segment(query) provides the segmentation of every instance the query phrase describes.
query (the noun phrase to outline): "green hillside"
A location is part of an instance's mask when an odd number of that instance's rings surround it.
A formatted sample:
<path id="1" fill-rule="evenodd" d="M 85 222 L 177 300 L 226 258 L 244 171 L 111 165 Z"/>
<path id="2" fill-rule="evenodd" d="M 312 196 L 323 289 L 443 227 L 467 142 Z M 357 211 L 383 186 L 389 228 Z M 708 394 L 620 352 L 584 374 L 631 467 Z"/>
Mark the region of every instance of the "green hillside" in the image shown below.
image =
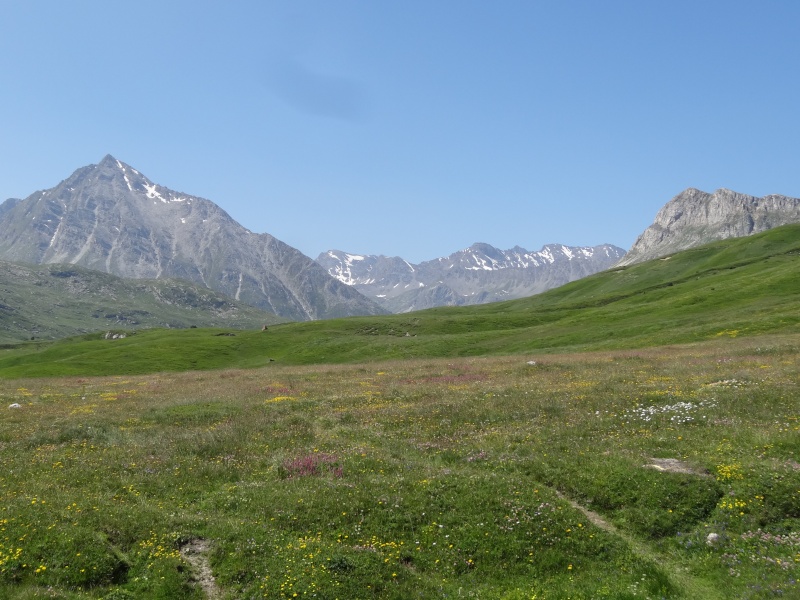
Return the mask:
<path id="1" fill-rule="evenodd" d="M 516 354 L 521 353 L 644 347 L 768 333 L 800 332 L 800 225 L 791 225 L 749 237 L 719 242 L 654 261 L 607 271 L 527 299 L 469 307 L 438 308 L 409 314 L 281 324 L 263 331 L 148 329 L 122 340 L 104 340 L 97 333 L 43 345 L 8 348 L 0 359 L 0 377 L 51 375 L 96 375 L 262 366 L 274 362 L 285 364 L 343 363 L 393 359 Z"/>
<path id="2" fill-rule="evenodd" d="M 138 280 L 124 279 L 110 274 L 65 264 L 27 265 L 0 261 L 0 344 L 10 344 L 32 339 L 53 340 L 88 332 L 101 332 L 149 328 L 224 327 L 260 329 L 261 325 L 285 321 L 274 315 L 235 301 L 209 289 L 182 280 Z"/>

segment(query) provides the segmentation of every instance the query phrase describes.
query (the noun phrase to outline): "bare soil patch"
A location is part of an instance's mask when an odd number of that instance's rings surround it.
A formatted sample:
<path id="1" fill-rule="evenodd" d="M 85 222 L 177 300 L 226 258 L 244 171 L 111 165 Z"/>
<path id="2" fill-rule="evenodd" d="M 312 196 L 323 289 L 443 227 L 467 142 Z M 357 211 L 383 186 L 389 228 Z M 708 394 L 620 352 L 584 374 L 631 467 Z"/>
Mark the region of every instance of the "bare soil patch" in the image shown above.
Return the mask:
<path id="1" fill-rule="evenodd" d="M 194 579 L 196 580 L 204 592 L 207 598 L 211 600 L 222 598 L 222 591 L 217 585 L 211 569 L 208 557 L 208 553 L 210 549 L 210 544 L 208 540 L 200 539 L 193 539 L 181 547 L 180 552 L 183 559 L 191 565 Z"/>

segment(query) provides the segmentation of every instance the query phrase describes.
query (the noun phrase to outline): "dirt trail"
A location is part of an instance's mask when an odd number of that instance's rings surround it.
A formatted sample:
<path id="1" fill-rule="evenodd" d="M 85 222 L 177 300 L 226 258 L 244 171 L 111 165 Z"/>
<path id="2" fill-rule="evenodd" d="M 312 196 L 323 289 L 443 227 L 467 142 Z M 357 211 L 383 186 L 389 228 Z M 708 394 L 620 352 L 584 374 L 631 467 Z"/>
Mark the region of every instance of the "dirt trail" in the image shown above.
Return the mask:
<path id="1" fill-rule="evenodd" d="M 596 526 L 622 539 L 634 553 L 665 568 L 673 582 L 690 598 L 702 598 L 706 600 L 727 600 L 723 594 L 709 583 L 692 575 L 687 568 L 676 563 L 649 547 L 647 543 L 638 540 L 617 528 L 597 513 L 556 491 L 558 497 L 566 501 L 574 508 L 584 514 L 589 521 Z"/>
<path id="2" fill-rule="evenodd" d="M 218 600 L 222 598 L 222 591 L 217 585 L 210 566 L 208 555 L 210 548 L 210 544 L 207 540 L 201 539 L 194 539 L 181 547 L 180 552 L 183 559 L 191 565 L 194 578 L 203 590 L 206 596 L 210 600 Z"/>

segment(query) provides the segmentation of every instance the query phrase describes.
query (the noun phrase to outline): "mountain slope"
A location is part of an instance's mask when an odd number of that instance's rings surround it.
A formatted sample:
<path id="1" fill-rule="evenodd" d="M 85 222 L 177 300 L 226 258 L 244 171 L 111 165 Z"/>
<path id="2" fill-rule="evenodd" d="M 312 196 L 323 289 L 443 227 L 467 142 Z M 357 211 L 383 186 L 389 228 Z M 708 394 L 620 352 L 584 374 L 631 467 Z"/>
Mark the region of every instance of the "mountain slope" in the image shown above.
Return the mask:
<path id="1" fill-rule="evenodd" d="M 286 321 L 272 314 L 233 300 L 209 289 L 184 281 L 168 279 L 154 280 L 132 280 L 72 265 L 25 265 L 0 261 L 0 344 L 35 338 L 54 339 L 88 332 L 115 329 L 210 327 L 222 327 L 259 329 L 264 325 Z"/>
<path id="2" fill-rule="evenodd" d="M 98 164 L 79 169 L 70 177 L 52 189 L 35 193 L 23 200 L 10 199 L 0 206 L 0 259 L 37 264 L 70 263 L 128 278 L 182 278 L 208 287 L 240 301 L 289 319 L 301 320 L 380 313 L 381 309 L 353 289 L 333 279 L 312 260 L 269 234 L 256 234 L 247 230 L 211 201 L 177 192 L 153 183 L 138 171 L 108 155 Z"/>
<path id="3" fill-rule="evenodd" d="M 759 198 L 724 189 L 720 189 L 711 194 L 693 188 L 689 188 L 673 198 L 659 211 L 653 224 L 644 231 L 618 265 L 627 265 L 646 261 L 717 240 L 746 236 L 791 223 L 800 222 L 800 199 L 777 195 L 770 195 Z"/>
<path id="4" fill-rule="evenodd" d="M 344 283 L 351 285 L 393 313 L 400 313 L 446 305 L 470 305 L 524 297 L 543 292 L 610 267 L 624 255 L 623 249 L 610 245 L 591 247 L 571 247 L 555 244 L 544 246 L 539 252 L 532 252 L 518 246 L 505 252 L 485 243 L 476 243 L 468 248 L 444 257 L 414 265 L 398 257 L 364 256 L 333 250 L 322 254 L 316 259 L 329 273 Z"/>
<path id="5" fill-rule="evenodd" d="M 110 344 L 101 338 L 61 340 L 33 354 L 8 351 L 0 359 L 0 378 L 66 374 L 89 375 L 150 372 L 154 370 L 180 370 L 259 367 L 271 364 L 271 358 L 279 364 L 352 363 L 383 360 L 520 354 L 537 357 L 550 351 L 626 349 L 764 335 L 763 352 L 779 352 L 785 343 L 796 348 L 800 325 L 800 225 L 789 225 L 748 237 L 717 242 L 675 254 L 672 258 L 608 270 L 535 296 L 505 302 L 463 307 L 441 307 L 406 315 L 389 315 L 286 324 L 270 327 L 268 334 L 245 331 L 233 338 L 212 336 L 205 330 L 145 331 L 121 344 Z"/>

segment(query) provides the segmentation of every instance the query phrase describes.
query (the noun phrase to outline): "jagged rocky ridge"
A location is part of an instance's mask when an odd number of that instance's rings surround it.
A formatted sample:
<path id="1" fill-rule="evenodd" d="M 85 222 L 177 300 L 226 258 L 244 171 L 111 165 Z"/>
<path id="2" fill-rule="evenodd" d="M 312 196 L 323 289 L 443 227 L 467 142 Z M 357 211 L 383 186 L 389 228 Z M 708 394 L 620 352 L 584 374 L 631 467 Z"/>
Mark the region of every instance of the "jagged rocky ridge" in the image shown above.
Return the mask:
<path id="1" fill-rule="evenodd" d="M 800 199 L 777 195 L 770 195 L 760 198 L 739 193 L 726 189 L 719 189 L 711 194 L 690 187 L 673 198 L 659 211 L 653 224 L 642 233 L 628 252 L 616 265 L 621 266 L 647 261 L 718 240 L 746 236 L 791 223 L 800 222 Z"/>
<path id="2" fill-rule="evenodd" d="M 268 234 L 257 234 L 247 230 L 211 201 L 172 190 L 154 183 L 134 168 L 108 155 L 98 164 L 81 168 L 54 188 L 34 193 L 24 200 L 11 199 L 0 205 L 0 260 L 38 264 L 69 263 L 127 278 L 143 279 L 179 278 L 198 283 L 242 302 L 292 320 L 307 320 L 384 312 L 376 304 L 326 273 L 320 266 L 297 250 Z"/>
<path id="3" fill-rule="evenodd" d="M 391 312 L 398 313 L 445 305 L 470 305 L 530 296 L 611 267 L 624 255 L 624 249 L 608 244 L 592 247 L 572 247 L 555 244 L 544 246 L 540 251 L 532 252 L 518 246 L 504 251 L 483 243 L 476 243 L 468 248 L 444 257 L 414 265 L 401 258 L 370 255 L 360 255 L 334 250 L 320 254 L 316 261 L 340 281 L 352 286 Z"/>

